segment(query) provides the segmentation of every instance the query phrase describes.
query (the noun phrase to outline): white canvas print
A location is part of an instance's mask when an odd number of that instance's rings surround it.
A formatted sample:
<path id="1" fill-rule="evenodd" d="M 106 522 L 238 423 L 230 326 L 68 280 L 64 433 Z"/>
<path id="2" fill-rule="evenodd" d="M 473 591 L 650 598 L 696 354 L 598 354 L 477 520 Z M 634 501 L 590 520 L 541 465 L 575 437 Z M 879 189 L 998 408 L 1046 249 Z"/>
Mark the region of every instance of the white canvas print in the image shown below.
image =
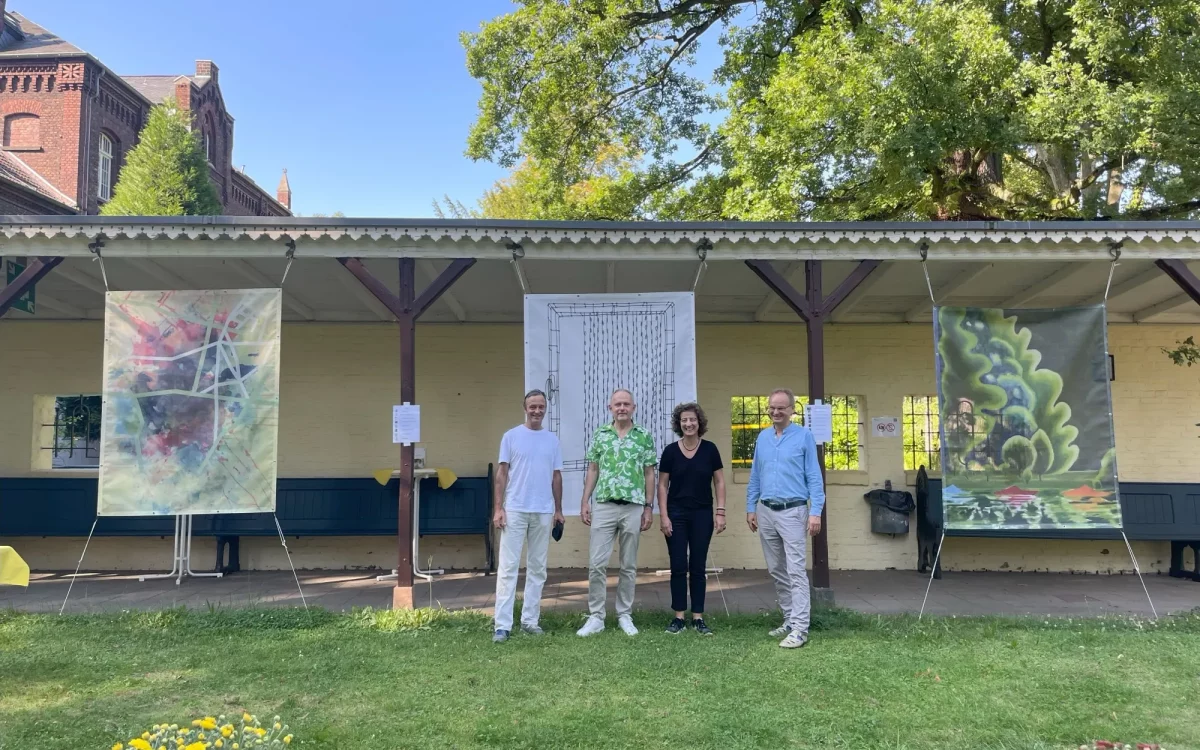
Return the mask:
<path id="1" fill-rule="evenodd" d="M 619 387 L 632 391 L 637 408 L 633 419 L 653 434 L 658 453 L 675 438 L 671 431 L 670 416 L 675 404 L 696 400 L 694 295 L 690 293 L 654 293 L 650 294 L 534 295 L 525 296 L 525 346 L 526 390 L 541 389 L 549 396 L 546 424 L 560 438 L 564 462 L 564 512 L 578 515 L 587 463 L 585 457 L 594 430 L 611 419 L 607 408 L 611 393 Z"/>

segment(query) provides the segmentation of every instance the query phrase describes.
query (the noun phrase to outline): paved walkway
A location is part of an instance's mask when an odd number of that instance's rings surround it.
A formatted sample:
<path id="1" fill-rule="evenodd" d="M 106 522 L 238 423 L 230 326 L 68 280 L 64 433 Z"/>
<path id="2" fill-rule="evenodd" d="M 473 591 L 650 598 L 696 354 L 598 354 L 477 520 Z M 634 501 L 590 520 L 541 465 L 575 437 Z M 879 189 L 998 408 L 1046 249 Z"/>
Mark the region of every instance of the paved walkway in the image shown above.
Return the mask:
<path id="1" fill-rule="evenodd" d="M 986 614 L 1080 616 L 1111 614 L 1150 614 L 1145 594 L 1136 577 L 1029 573 L 948 573 L 932 587 L 927 610 L 930 614 L 981 615 Z M 178 586 L 173 579 L 139 582 L 136 574 L 82 574 L 72 590 L 67 609 L 68 613 L 185 607 L 301 606 L 291 572 L 243 572 L 223 579 L 187 578 Z M 833 571 L 832 583 L 837 605 L 872 614 L 918 612 L 928 578 L 911 571 Z M 299 574 L 309 604 L 337 611 L 366 606 L 385 608 L 391 606 L 391 583 L 376 581 L 374 574 L 338 571 L 306 571 Z M 494 605 L 495 578 L 481 574 L 459 573 L 436 576 L 432 584 L 420 583 L 414 592 L 417 606 L 432 604 L 450 609 L 474 608 L 488 610 Z M 722 593 L 730 611 L 753 612 L 775 609 L 774 591 L 764 571 L 729 571 L 709 580 L 709 613 L 723 612 Z M 56 613 L 62 604 L 71 578 L 62 574 L 35 574 L 28 589 L 0 586 L 0 609 Z M 1160 615 L 1200 608 L 1200 583 L 1155 575 L 1145 580 Z M 580 611 L 586 610 L 586 576 L 584 570 L 554 570 L 544 590 L 545 608 Z M 664 611 L 670 606 L 669 578 L 648 572 L 638 577 L 637 608 Z M 610 607 L 616 579 L 609 577 Z"/>

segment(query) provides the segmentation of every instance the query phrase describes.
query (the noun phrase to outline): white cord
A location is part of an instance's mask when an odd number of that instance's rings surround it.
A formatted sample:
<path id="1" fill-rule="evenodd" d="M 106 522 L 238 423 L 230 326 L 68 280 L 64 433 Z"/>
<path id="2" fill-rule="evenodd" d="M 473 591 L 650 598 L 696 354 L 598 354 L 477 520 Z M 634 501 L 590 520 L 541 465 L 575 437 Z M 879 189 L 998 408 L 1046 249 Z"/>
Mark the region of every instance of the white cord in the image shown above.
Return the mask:
<path id="1" fill-rule="evenodd" d="M 309 609 L 293 563 L 290 554 L 283 532 L 278 520 L 277 515 L 273 514 L 279 535 L 292 571 L 306 611 Z"/>
<path id="2" fill-rule="evenodd" d="M 1150 605 L 1153 614 L 1156 621 L 1158 620 L 1157 612 L 1141 572 L 1130 543 L 1123 529 L 1121 532 L 1126 545 L 1136 572 L 1142 585 Z"/>
<path id="3" fill-rule="evenodd" d="M 284 286 L 286 279 L 294 260 L 295 249 L 295 245 L 294 241 L 289 240 L 288 245 L 288 249 L 286 253 L 287 263 L 280 284 L 280 289 Z"/>
<path id="4" fill-rule="evenodd" d="M 75 572 L 69 585 L 68 590 L 59 614 L 62 615 L 64 611 L 76 578 L 77 577 L 88 546 L 98 522 L 98 516 L 97 516 L 90 531 L 82 553 L 77 565 Z"/>
<path id="5" fill-rule="evenodd" d="M 712 566 L 714 575 L 717 579 L 718 589 L 723 602 L 727 617 L 730 617 L 730 612 L 720 579 L 719 572 L 720 568 L 716 565 L 715 558 L 710 547 L 709 554 L 709 560 Z"/>
<path id="6" fill-rule="evenodd" d="M 944 530 L 943 530 L 933 564 L 930 577 L 922 604 L 918 620 L 920 621 L 923 617 L 923 613 L 926 605 L 934 577 L 938 569 L 938 563 L 940 559 L 940 554 L 946 535 Z"/>

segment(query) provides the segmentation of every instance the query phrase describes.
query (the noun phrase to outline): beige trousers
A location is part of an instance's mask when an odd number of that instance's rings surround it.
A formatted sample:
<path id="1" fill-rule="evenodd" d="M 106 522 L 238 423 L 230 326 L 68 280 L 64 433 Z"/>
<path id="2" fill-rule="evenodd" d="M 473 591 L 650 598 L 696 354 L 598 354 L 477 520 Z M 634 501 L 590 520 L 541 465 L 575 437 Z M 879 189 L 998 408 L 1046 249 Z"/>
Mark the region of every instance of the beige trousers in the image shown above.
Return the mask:
<path id="1" fill-rule="evenodd" d="M 619 568 L 616 598 L 616 612 L 618 616 L 631 614 L 634 600 L 641 519 L 645 505 L 631 503 L 626 505 L 596 502 L 593 506 L 590 535 L 589 608 L 591 616 L 604 619 L 606 610 L 607 570 L 615 539 L 619 542 Z"/>
<path id="2" fill-rule="evenodd" d="M 798 633 L 807 635 L 809 629 L 811 607 L 806 550 L 808 519 L 808 505 L 803 505 L 780 511 L 774 511 L 759 503 L 757 507 L 759 534 L 768 571 L 774 582 L 785 625 Z"/>

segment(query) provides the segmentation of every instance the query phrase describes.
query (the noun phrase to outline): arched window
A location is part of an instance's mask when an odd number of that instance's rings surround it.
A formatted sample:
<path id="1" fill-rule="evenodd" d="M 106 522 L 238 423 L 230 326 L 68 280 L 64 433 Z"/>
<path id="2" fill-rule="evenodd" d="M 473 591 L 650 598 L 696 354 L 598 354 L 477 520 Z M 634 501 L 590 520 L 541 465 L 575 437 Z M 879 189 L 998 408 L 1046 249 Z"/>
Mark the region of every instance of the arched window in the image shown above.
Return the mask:
<path id="1" fill-rule="evenodd" d="M 17 150 L 36 150 L 41 148 L 40 137 L 40 120 L 37 115 L 29 113 L 10 114 L 4 119 L 3 140 L 3 146 L 8 149 Z"/>
<path id="2" fill-rule="evenodd" d="M 98 186 L 98 196 L 101 201 L 106 201 L 110 199 L 112 194 L 112 172 L 114 149 L 112 140 L 106 133 L 101 133 L 99 143 L 99 158 L 97 182 Z"/>

